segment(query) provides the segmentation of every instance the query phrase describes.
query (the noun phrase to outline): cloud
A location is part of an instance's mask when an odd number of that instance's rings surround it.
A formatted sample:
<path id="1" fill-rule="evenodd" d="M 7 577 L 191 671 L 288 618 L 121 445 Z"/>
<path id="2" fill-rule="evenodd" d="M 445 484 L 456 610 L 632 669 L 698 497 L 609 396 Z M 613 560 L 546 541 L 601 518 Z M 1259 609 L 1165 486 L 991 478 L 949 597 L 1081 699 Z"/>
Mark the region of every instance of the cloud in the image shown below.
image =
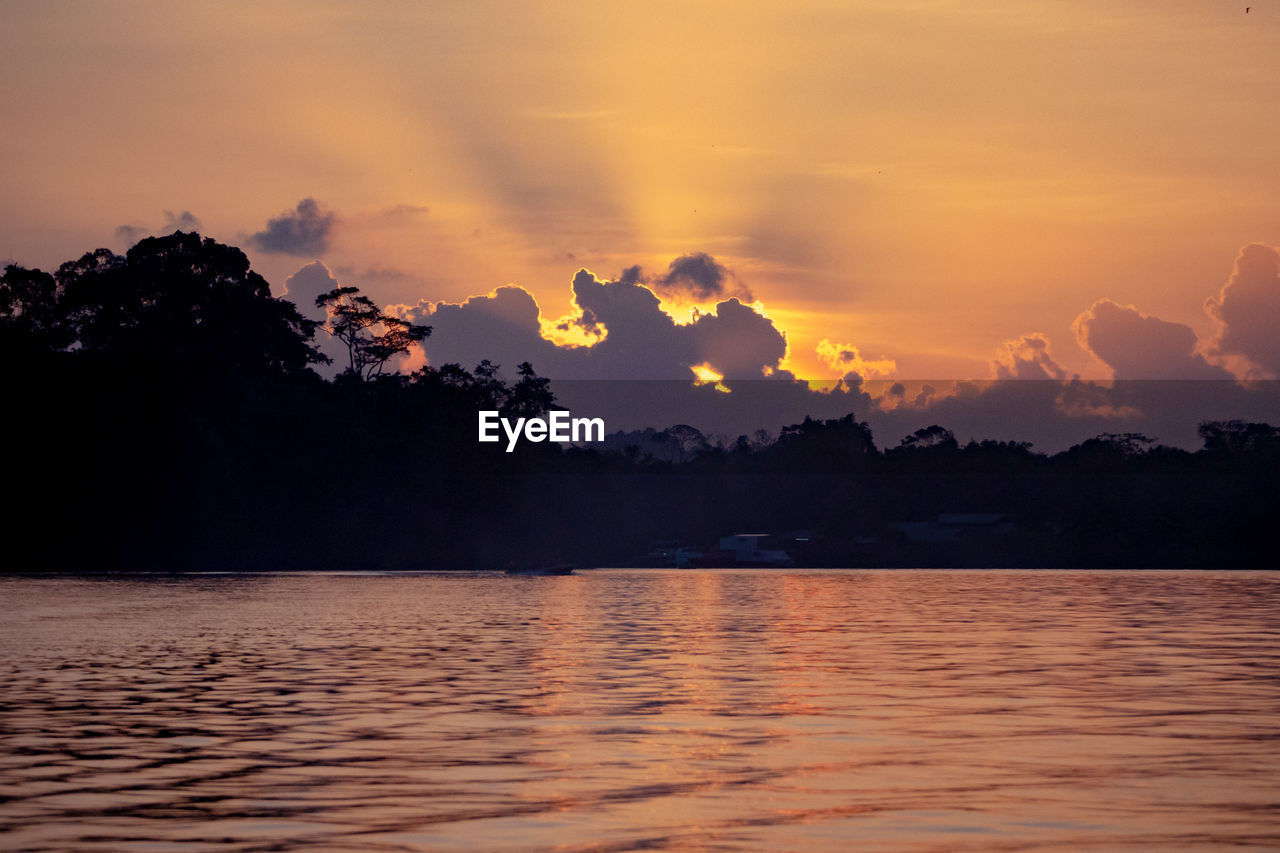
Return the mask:
<path id="1" fill-rule="evenodd" d="M 424 205 L 401 203 L 382 208 L 374 214 L 375 218 L 379 218 L 394 222 L 413 221 L 429 212 L 429 207 Z"/>
<path id="2" fill-rule="evenodd" d="M 509 377 L 520 362 L 529 360 L 542 376 L 550 376 L 560 404 L 605 418 L 612 431 L 690 423 L 706 432 L 735 436 L 762 428 L 775 431 L 804 417 L 831 418 L 852 412 L 870 422 L 883 443 L 936 423 L 951 429 L 959 439 L 1030 440 L 1043 450 L 1059 450 L 1104 431 L 1145 431 L 1163 440 L 1195 447 L 1197 422 L 1227 416 L 1258 420 L 1262 411 L 1280 409 L 1274 394 L 1241 389 L 1233 382 L 1137 382 L 1085 383 L 1071 377 L 1052 357 L 1048 339 L 1042 334 L 1027 334 L 1004 344 L 994 362 L 997 376 L 1037 381 L 959 382 L 935 387 L 862 377 L 871 373 L 891 374 L 891 359 L 864 359 L 855 346 L 824 340 L 818 351 L 828 364 L 846 369 L 844 379 L 819 391 L 779 368 L 786 351 L 786 338 L 769 317 L 731 297 L 718 302 L 713 311 L 694 312 L 692 323 L 678 324 L 667 314 L 639 268 L 631 266 L 611 281 L 579 269 L 572 281 L 574 311 L 558 324 L 592 333 L 594 344 L 557 344 L 542 333 L 556 322 L 545 319 L 532 293 L 512 285 L 457 303 L 425 303 L 396 310 L 408 319 L 434 326 L 423 346 L 433 365 L 456 361 L 469 368 L 486 358 L 501 365 Z M 1222 378 L 1226 374 L 1194 354 L 1195 339 L 1188 328 L 1151 318 L 1103 299 L 1080 318 L 1079 333 L 1124 376 L 1155 370 L 1157 376 L 1194 368 Z M 698 365 L 719 376 L 732 393 L 721 393 L 711 384 L 695 386 Z M 1153 368 L 1131 354 L 1150 347 Z"/>
<path id="3" fill-rule="evenodd" d="M 356 282 L 362 286 L 366 286 L 390 284 L 419 283 L 421 280 L 418 275 L 409 271 L 394 267 L 390 267 L 375 263 L 365 267 L 358 267 L 350 265 L 344 265 L 336 266 L 333 271 L 342 277 L 345 282 Z"/>
<path id="4" fill-rule="evenodd" d="M 128 248 L 146 237 L 171 234 L 176 231 L 191 232 L 199 232 L 202 228 L 202 222 L 190 211 L 185 210 L 180 213 L 176 214 L 171 211 L 164 211 L 165 223 L 155 228 L 143 225 L 122 225 L 117 227 L 115 232 L 117 240 Z"/>
<path id="5" fill-rule="evenodd" d="M 1207 346 L 1209 351 L 1229 360 L 1233 358 L 1248 360 L 1240 372 L 1250 378 L 1280 378 L 1280 250 L 1262 243 L 1254 243 L 1243 247 L 1235 263 L 1234 270 L 1217 297 L 1206 300 L 1205 310 L 1217 323 L 1217 333 Z"/>
<path id="6" fill-rule="evenodd" d="M 202 226 L 200 220 L 193 214 L 189 211 L 183 211 L 176 216 L 170 211 L 165 211 L 166 223 L 164 227 L 165 231 L 171 233 L 170 229 L 188 232 L 198 232 Z"/>
<path id="7" fill-rule="evenodd" d="M 269 220 L 265 229 L 248 237 L 250 245 L 262 251 L 300 256 L 320 256 L 327 250 L 331 233 L 337 218 L 332 211 L 323 211 L 314 198 L 300 200 L 294 211 L 286 211 L 278 217 Z"/>
<path id="8" fill-rule="evenodd" d="M 1062 380 L 1068 378 L 1067 372 L 1051 357 L 1048 338 L 1040 333 L 1032 333 L 1004 342 L 998 350 L 992 362 L 993 371 L 997 379 L 1040 380 Z"/>
<path id="9" fill-rule="evenodd" d="M 815 350 L 819 358 L 823 363 L 845 375 L 853 373 L 863 378 L 880 378 L 890 376 L 898 370 L 894 359 L 864 359 L 855 345 L 834 343 L 825 338 L 820 341 Z M 890 396 L 901 397 L 905 393 L 905 389 L 900 393 L 896 393 L 891 389 Z"/>
<path id="10" fill-rule="evenodd" d="M 732 273 L 707 253 L 698 252 L 681 256 L 670 263 L 667 273 L 647 281 L 658 293 L 675 297 L 683 297 L 700 302 L 731 295 L 745 302 L 753 301 L 750 291 L 736 281 Z"/>
<path id="11" fill-rule="evenodd" d="M 654 280 L 634 265 L 609 281 L 581 268 L 571 279 L 572 310 L 563 317 L 545 317 L 533 293 L 513 284 L 461 301 L 387 306 L 387 310 L 414 322 L 433 325 L 433 334 L 402 368 L 457 362 L 470 369 L 485 358 L 500 365 L 509 378 L 523 360 L 551 379 L 561 406 L 605 418 L 610 430 L 658 428 L 679 422 L 728 437 L 800 422 L 806 415 L 830 419 L 852 413 L 871 424 L 882 446 L 933 423 L 949 428 L 962 443 L 970 438 L 1030 441 L 1045 452 L 1059 450 L 1103 432 L 1134 431 L 1185 447 L 1199 446 L 1196 426 L 1200 421 L 1231 418 L 1273 422 L 1280 418 L 1280 383 L 1178 382 L 1169 379 L 1234 378 L 1199 354 L 1193 331 L 1103 298 L 1079 316 L 1073 327 L 1081 344 L 1114 369 L 1116 381 L 1086 382 L 1069 374 L 1053 357 L 1047 336 L 1029 333 L 1003 343 L 991 362 L 995 381 L 924 384 L 876 377 L 894 375 L 892 359 L 865 359 L 856 346 L 823 339 L 816 352 L 845 376 L 818 390 L 779 367 L 787 353 L 787 337 L 760 309 L 729 296 L 681 324 L 666 312 Z M 334 273 L 318 261 L 299 270 L 287 283 L 287 296 L 314 317 L 314 296 L 339 285 Z M 1246 251 L 1219 304 L 1234 305 L 1240 281 L 1274 281 L 1275 269 L 1265 263 L 1275 254 Z M 720 377 L 731 393 L 720 393 L 713 384 L 696 385 L 695 366 Z M 333 342 L 321 334 L 319 342 L 328 352 Z M 1228 311 L 1224 324 L 1238 323 Z"/>
<path id="12" fill-rule="evenodd" d="M 116 228 L 115 234 L 118 241 L 127 247 L 131 247 L 144 238 L 153 234 L 153 230 L 145 226 L 121 225 Z"/>
<path id="13" fill-rule="evenodd" d="M 579 329 L 591 343 L 558 345 L 543 335 L 544 318 L 533 295 L 519 286 L 507 286 L 460 303 L 424 304 L 411 313 L 413 321 L 433 325 L 433 335 L 424 344 L 432 364 L 458 362 L 469 368 L 485 357 L 511 370 L 521 361 L 530 361 L 540 373 L 558 379 L 662 379 L 693 381 L 693 366 L 707 364 L 728 380 L 763 378 L 768 370 L 776 373 L 786 353 L 786 338 L 771 320 L 734 297 L 721 301 L 711 311 L 695 312 L 693 321 L 680 325 L 662 309 L 661 300 L 645 283 L 640 267 L 630 267 L 613 281 L 600 279 L 584 268 L 572 278 L 573 313 L 553 324 L 560 330 Z"/>
<path id="14" fill-rule="evenodd" d="M 310 319 L 323 323 L 327 318 L 326 310 L 315 305 L 315 298 L 340 286 L 339 281 L 323 263 L 316 261 L 301 268 L 286 280 L 283 298 L 294 303 L 300 313 Z M 346 348 L 335 338 L 320 328 L 316 333 L 314 343 L 319 350 L 333 360 L 330 365 L 318 365 L 314 368 L 323 376 L 333 376 L 348 364 L 348 354 Z"/>
<path id="15" fill-rule="evenodd" d="M 680 341 L 676 351 L 654 352 L 655 345 L 670 347 L 676 344 L 675 321 L 660 309 L 661 301 L 650 289 L 641 284 L 642 274 L 639 266 L 627 268 L 615 281 L 597 279 L 590 271 L 581 268 L 575 275 L 572 283 L 573 301 L 581 315 L 573 323 L 590 333 L 603 336 L 603 340 L 596 345 L 595 362 L 630 361 L 632 367 L 643 370 L 643 362 L 651 362 L 660 373 L 665 373 L 661 366 L 673 361 L 690 365 L 698 362 Z"/>
<path id="16" fill-rule="evenodd" d="M 694 352 L 701 361 L 712 365 L 724 375 L 725 380 L 744 379 L 758 379 L 766 373 L 765 368 L 775 372 L 786 353 L 787 344 L 784 334 L 775 327 L 772 320 L 756 312 L 754 308 L 732 297 L 715 305 L 714 313 L 704 312 L 698 313 L 696 321 L 689 326 L 680 326 L 679 330 L 688 330 Z"/>
<path id="17" fill-rule="evenodd" d="M 302 314 L 313 319 L 324 319 L 325 309 L 315 306 L 316 297 L 340 286 L 339 281 L 325 264 L 319 261 L 315 261 L 302 267 L 286 280 L 282 297 L 294 303 Z"/>
<path id="18" fill-rule="evenodd" d="M 1280 383 L 1258 383 L 1152 380 L 1092 382 L 1075 378 L 1069 380 L 956 382 L 941 387 L 941 392 L 921 406 L 857 407 L 858 417 L 869 422 L 881 447 L 920 428 L 936 423 L 952 431 L 962 444 L 971 439 L 1031 441 L 1039 451 L 1056 452 L 1104 432 L 1141 432 L 1169 445 L 1193 449 L 1200 447 L 1197 425 L 1203 421 L 1233 419 L 1275 423 L 1280 416 Z M 864 383 L 863 390 L 877 400 L 888 381 Z"/>
<path id="19" fill-rule="evenodd" d="M 508 375 L 513 376 L 518 363 L 529 361 L 545 376 L 573 378 L 577 356 L 572 348 L 560 348 L 540 335 L 540 309 L 532 294 L 520 287 L 503 286 L 486 295 L 471 297 L 461 303 L 421 303 L 414 309 L 400 310 L 401 315 L 412 322 L 428 324 L 433 328 L 432 334 L 424 343 L 424 348 L 432 364 L 458 363 L 469 369 L 486 359 L 505 368 Z"/>
<path id="20" fill-rule="evenodd" d="M 1138 395 L 1133 394 L 1131 388 L 1110 383 L 1098 383 L 1077 380 L 1061 385 L 1056 401 L 1058 410 L 1072 419 L 1096 418 L 1133 420 L 1142 416 L 1142 410 L 1132 403 Z"/>
<path id="21" fill-rule="evenodd" d="M 1122 306 L 1105 297 L 1097 301 L 1074 321 L 1072 328 L 1081 347 L 1111 367 L 1116 380 L 1143 379 L 1230 379 L 1233 375 L 1220 366 L 1209 363 L 1197 350 L 1197 339 L 1193 330 L 1185 325 L 1142 314 L 1133 306 Z"/>

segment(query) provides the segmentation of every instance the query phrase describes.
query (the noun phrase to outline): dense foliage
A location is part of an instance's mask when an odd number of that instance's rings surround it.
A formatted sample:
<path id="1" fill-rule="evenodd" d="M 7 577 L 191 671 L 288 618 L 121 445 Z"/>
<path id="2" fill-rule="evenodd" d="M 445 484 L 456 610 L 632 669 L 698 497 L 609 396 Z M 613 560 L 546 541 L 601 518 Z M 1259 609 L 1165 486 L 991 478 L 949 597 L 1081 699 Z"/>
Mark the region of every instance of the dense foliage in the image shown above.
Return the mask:
<path id="1" fill-rule="evenodd" d="M 475 440 L 478 409 L 526 418 L 555 407 L 551 384 L 526 363 L 509 383 L 494 365 L 428 367 L 408 375 L 385 372 L 388 361 L 431 331 L 389 316 L 351 287 L 321 297 L 331 316 L 328 332 L 271 293 L 240 251 L 190 233 L 143 240 L 123 256 L 99 249 L 50 273 L 9 266 L 0 280 L 0 354 L 8 366 L 3 386 L 6 504 L 3 523 L 8 570 L 225 570 L 320 568 L 489 568 L 557 560 L 619 565 L 637 561 L 659 540 L 704 544 L 739 530 L 806 532 L 798 560 L 816 565 L 993 565 L 1127 567 L 1270 567 L 1268 540 L 1280 479 L 1280 430 L 1268 425 L 1228 421 L 1202 424 L 1203 450 L 1194 453 L 1163 447 L 1138 434 L 1101 435 L 1050 458 L 1016 442 L 959 442 L 941 425 L 920 430 L 884 452 L 855 416 L 786 426 L 775 441 L 760 435 L 717 444 L 687 425 L 616 440 L 608 451 L 523 442 L 511 453 Z M 929 520 L 942 512 L 1003 513 L 1012 532 L 938 544 L 906 541 L 896 522 Z M 310 368 L 327 360 L 314 345 L 316 334 L 336 334 L 348 347 L 350 364 L 331 382 Z"/>

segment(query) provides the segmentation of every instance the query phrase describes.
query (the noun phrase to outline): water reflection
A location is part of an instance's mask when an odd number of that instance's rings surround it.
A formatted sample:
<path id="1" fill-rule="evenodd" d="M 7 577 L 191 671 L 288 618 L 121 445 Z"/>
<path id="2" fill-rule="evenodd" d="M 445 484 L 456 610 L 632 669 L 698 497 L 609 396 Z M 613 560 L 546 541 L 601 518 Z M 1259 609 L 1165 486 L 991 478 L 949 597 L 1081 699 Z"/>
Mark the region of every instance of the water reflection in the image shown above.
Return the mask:
<path id="1" fill-rule="evenodd" d="M 582 849 L 848 849 L 957 850 L 1280 846 L 1276 817 L 1280 776 L 1280 575 L 1223 573 L 598 571 L 571 577 L 457 576 L 198 576 L 162 579 L 6 579 L 0 641 L 0 848 L 30 850 L 315 850 Z"/>

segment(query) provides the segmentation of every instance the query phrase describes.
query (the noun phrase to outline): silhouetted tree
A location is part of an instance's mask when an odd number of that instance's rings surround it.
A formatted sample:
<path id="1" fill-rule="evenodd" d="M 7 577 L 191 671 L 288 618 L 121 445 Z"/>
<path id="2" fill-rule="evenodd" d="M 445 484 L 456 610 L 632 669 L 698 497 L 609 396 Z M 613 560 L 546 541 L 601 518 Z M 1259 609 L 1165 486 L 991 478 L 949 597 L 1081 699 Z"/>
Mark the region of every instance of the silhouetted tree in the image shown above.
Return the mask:
<path id="1" fill-rule="evenodd" d="M 679 424 L 668 428 L 654 435 L 652 440 L 656 445 L 669 449 L 663 456 L 673 461 L 685 461 L 710 450 L 711 446 L 707 439 L 701 431 L 687 424 Z"/>
<path id="2" fill-rule="evenodd" d="M 475 367 L 470 383 L 474 393 L 488 404 L 487 408 L 496 409 L 500 411 L 505 409 L 510 392 L 499 373 L 500 366 L 485 358 Z"/>
<path id="3" fill-rule="evenodd" d="M 360 294 L 358 287 L 347 286 L 334 289 L 318 296 L 315 301 L 316 306 L 327 308 L 329 319 L 323 328 L 347 347 L 349 359 L 345 372 L 364 381 L 381 374 L 386 364 L 392 357 L 407 353 L 410 347 L 426 338 L 431 333 L 431 327 L 412 323 L 384 312 L 368 297 Z"/>
<path id="4" fill-rule="evenodd" d="M 310 344 L 317 324 L 300 315 L 292 303 L 272 297 L 268 283 L 250 268 L 247 257 L 240 250 L 191 233 L 176 232 L 168 236 L 145 238 L 120 257 L 103 248 L 61 266 L 55 277 L 62 294 L 61 310 L 81 349 L 90 352 L 125 354 L 185 367 L 199 365 L 202 371 L 251 375 L 287 375 L 304 370 L 308 365 L 328 361 Z"/>
<path id="5" fill-rule="evenodd" d="M 73 341 L 73 333 L 66 323 L 58 298 L 58 285 L 53 276 L 39 270 L 31 270 L 10 264 L 0 278 L 0 333 L 7 345 L 22 350 L 54 351 L 65 348 Z"/>
<path id="6" fill-rule="evenodd" d="M 1139 456 L 1147 452 L 1156 440 L 1140 433 L 1103 433 L 1072 447 L 1066 453 L 1104 458 L 1111 457 L 1124 459 Z"/>
<path id="7" fill-rule="evenodd" d="M 327 294 L 331 316 L 348 337 L 351 353 L 340 381 L 324 382 L 307 367 L 324 359 L 310 343 L 318 326 L 271 293 L 240 251 L 188 233 L 143 240 L 125 255 L 97 249 L 48 273 L 11 266 L 0 275 L 0 355 L 9 357 L 0 430 L 12 500 L 0 517 L 7 567 L 57 569 L 380 567 L 415 568 L 501 566 L 537 551 L 598 564 L 636 557 L 658 539 L 678 538 L 702 546 L 734 530 L 814 529 L 825 542 L 814 561 L 828 565 L 1006 565 L 1269 567 L 1274 508 L 1280 499 L 1280 429 L 1265 424 L 1223 420 L 1200 424 L 1204 450 L 1194 455 L 1158 446 L 1144 434 L 1107 432 L 1048 459 L 1020 442 L 973 441 L 958 449 L 953 433 L 937 425 L 918 431 L 882 456 L 867 425 L 852 416 L 792 424 L 773 442 L 764 434 L 727 444 L 688 425 L 613 434 L 615 452 L 522 442 L 516 452 L 476 440 L 476 411 L 494 409 L 510 417 L 540 416 L 555 405 L 550 382 L 524 362 L 512 383 L 492 364 L 427 366 L 407 376 L 385 370 L 393 357 L 426 336 L 428 329 L 387 315 L 351 287 Z M 1016 536 L 979 541 L 961 558 L 952 550 L 901 550 L 892 523 L 961 510 L 1007 513 L 1020 526 Z M 362 535 L 333 535 L 334 517 Z"/>
<path id="8" fill-rule="evenodd" d="M 1032 442 L 985 440 L 981 441 L 971 440 L 960 450 L 960 457 L 966 470 L 991 473 L 999 472 L 1008 473 L 1030 470 L 1046 461 L 1046 457 L 1031 450 Z"/>
<path id="9" fill-rule="evenodd" d="M 518 371 L 520 378 L 510 390 L 502 410 L 505 417 L 527 418 L 544 416 L 553 406 L 556 400 L 549 388 L 551 380 L 538 376 L 529 362 L 519 364 Z"/>
<path id="10" fill-rule="evenodd" d="M 1199 425 L 1198 432 L 1204 443 L 1204 450 L 1210 452 L 1219 452 L 1240 454 L 1261 452 L 1274 453 L 1280 450 L 1280 429 L 1264 423 L 1247 423 L 1240 420 L 1206 422 Z"/>
<path id="11" fill-rule="evenodd" d="M 838 419 L 815 420 L 807 416 L 802 423 L 783 427 L 776 442 L 763 452 L 772 466 L 799 471 L 836 473 L 865 468 L 878 456 L 869 425 L 856 420 L 852 413 Z"/>
<path id="12" fill-rule="evenodd" d="M 917 430 L 912 434 L 903 438 L 900 443 L 898 450 L 913 451 L 933 450 L 938 451 L 954 451 L 958 449 L 958 444 L 953 433 L 937 424 Z"/>

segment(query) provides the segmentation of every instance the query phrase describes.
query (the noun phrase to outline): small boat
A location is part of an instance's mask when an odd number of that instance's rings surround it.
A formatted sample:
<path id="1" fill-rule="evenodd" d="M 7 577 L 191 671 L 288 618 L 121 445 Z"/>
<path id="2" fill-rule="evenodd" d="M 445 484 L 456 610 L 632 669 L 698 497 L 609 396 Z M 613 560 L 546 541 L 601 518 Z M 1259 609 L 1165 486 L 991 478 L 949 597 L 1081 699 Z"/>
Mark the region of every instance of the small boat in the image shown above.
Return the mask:
<path id="1" fill-rule="evenodd" d="M 505 573 L 511 575 L 550 576 L 557 575 L 572 575 L 577 565 L 566 563 L 557 563 L 544 566 L 513 567 L 507 569 Z"/>

